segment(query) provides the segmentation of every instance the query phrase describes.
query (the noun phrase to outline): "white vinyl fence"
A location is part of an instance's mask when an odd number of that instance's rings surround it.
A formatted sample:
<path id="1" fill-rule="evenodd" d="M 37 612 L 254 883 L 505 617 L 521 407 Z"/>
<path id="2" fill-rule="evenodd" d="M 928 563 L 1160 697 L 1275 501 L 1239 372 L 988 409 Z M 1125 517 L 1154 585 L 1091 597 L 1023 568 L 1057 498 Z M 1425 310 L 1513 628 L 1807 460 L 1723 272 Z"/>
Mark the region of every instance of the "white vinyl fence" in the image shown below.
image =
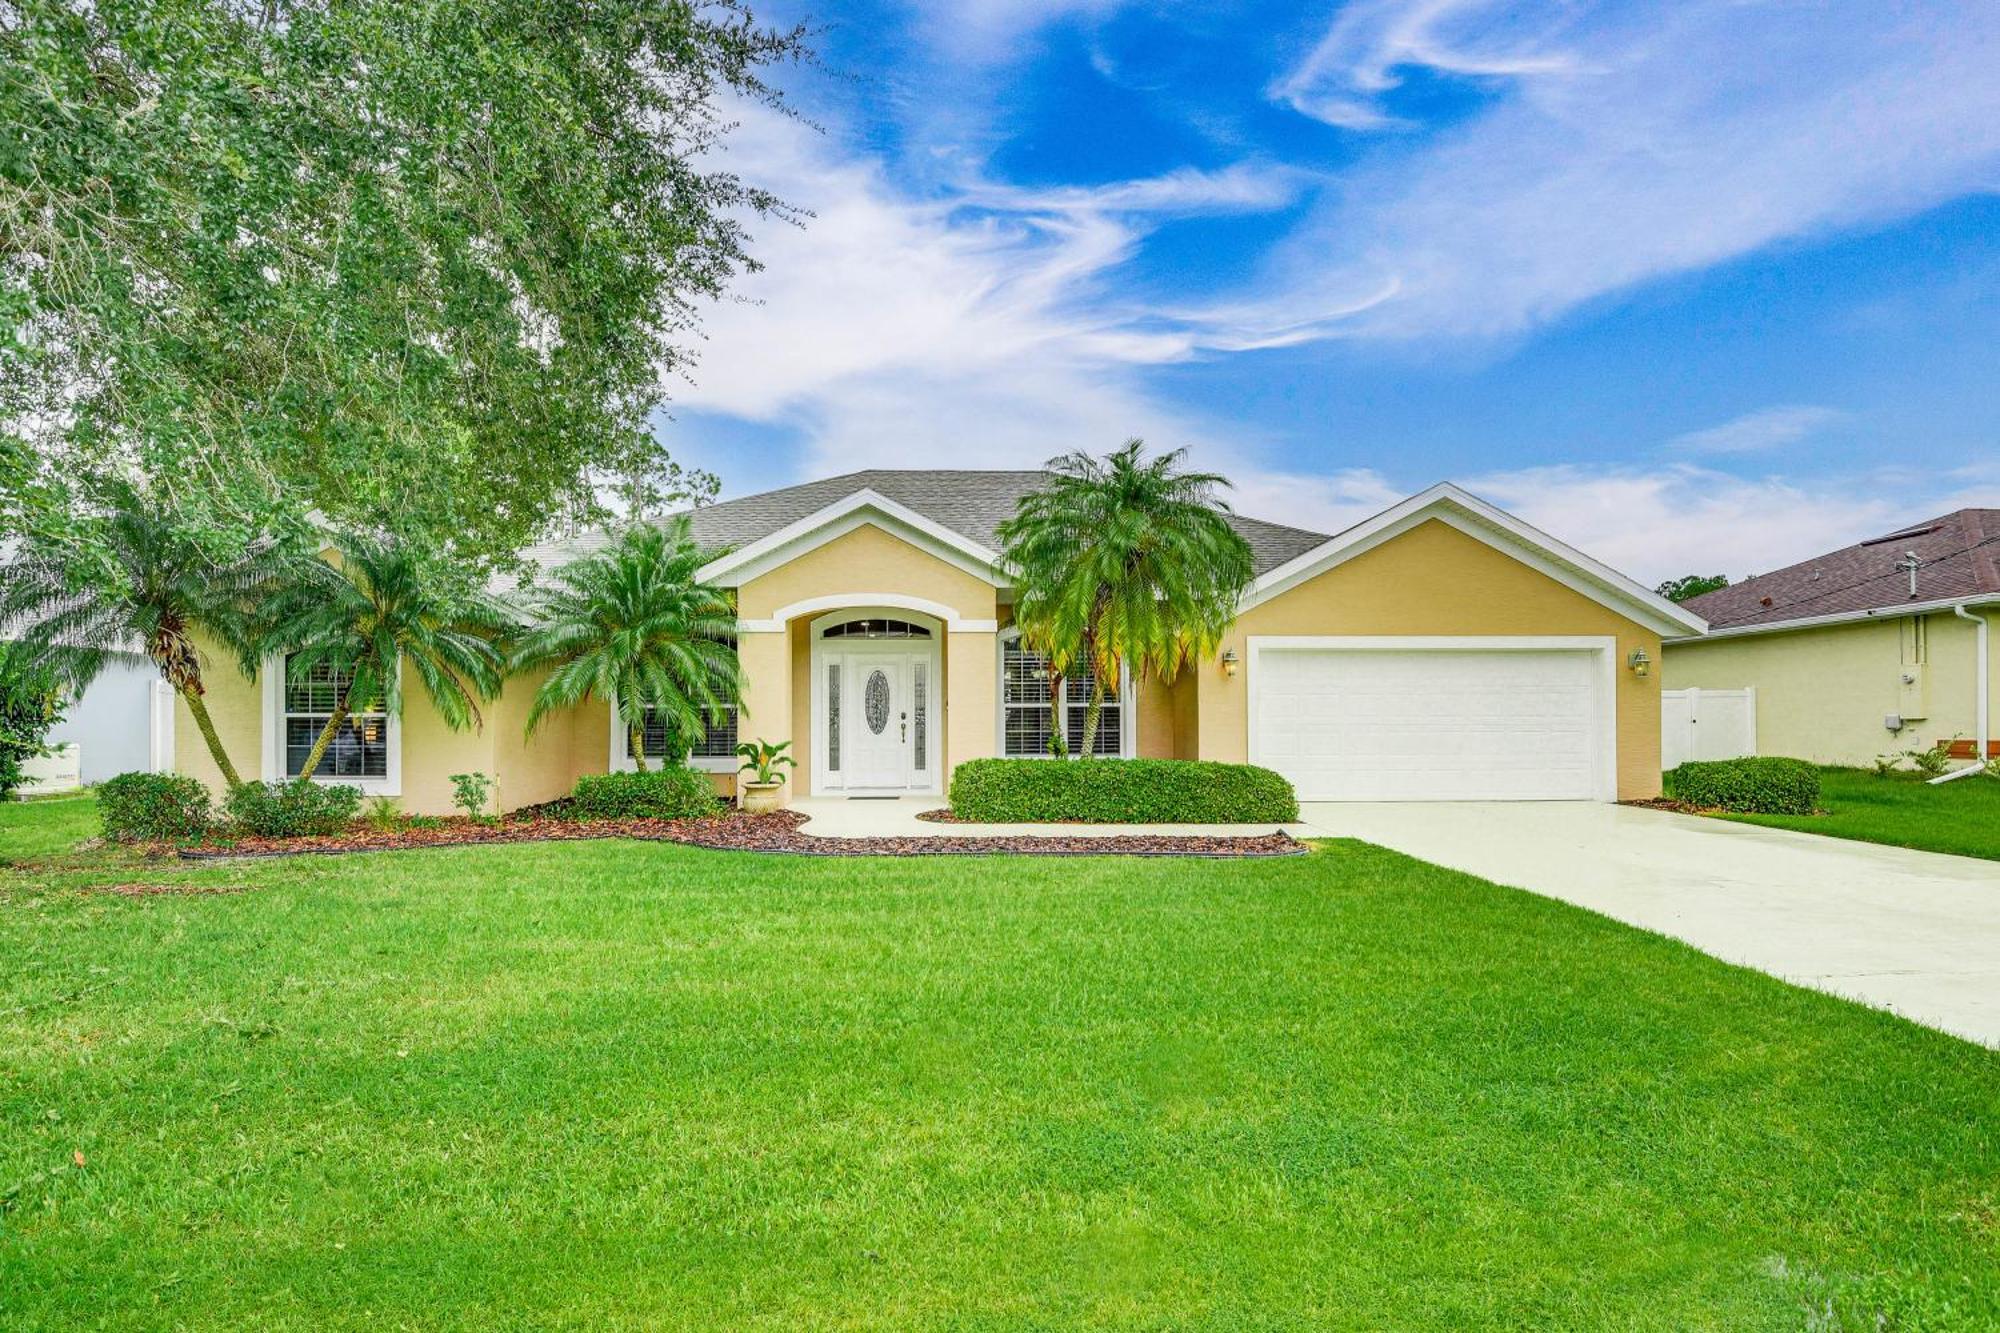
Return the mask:
<path id="1" fill-rule="evenodd" d="M 1687 689 L 1662 691 L 1662 770 L 1670 770 L 1685 762 L 1727 759 L 1757 754 L 1755 687 L 1736 689 Z"/>

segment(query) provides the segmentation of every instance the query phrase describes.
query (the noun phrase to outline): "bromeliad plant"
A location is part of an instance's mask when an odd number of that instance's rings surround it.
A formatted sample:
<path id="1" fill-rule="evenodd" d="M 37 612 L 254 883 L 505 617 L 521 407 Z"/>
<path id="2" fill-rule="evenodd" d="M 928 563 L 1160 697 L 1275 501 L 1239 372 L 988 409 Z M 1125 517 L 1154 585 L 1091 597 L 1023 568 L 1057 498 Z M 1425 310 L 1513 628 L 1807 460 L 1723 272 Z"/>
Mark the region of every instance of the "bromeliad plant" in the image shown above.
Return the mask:
<path id="1" fill-rule="evenodd" d="M 759 740 L 737 744 L 734 752 L 744 760 L 737 772 L 752 774 L 750 781 L 753 786 L 778 786 L 786 780 L 786 774 L 778 770 L 795 768 L 795 761 L 787 752 L 791 742 L 785 741 L 774 743 Z"/>
<path id="2" fill-rule="evenodd" d="M 314 562 L 314 572 L 291 583 L 274 602 L 257 646 L 263 652 L 288 654 L 288 672 L 295 679 L 327 666 L 341 682 L 331 713 L 303 764 L 300 780 L 310 778 L 357 704 L 378 705 L 388 714 L 402 711 L 402 663 L 421 681 L 440 718 L 454 731 L 481 726 L 479 702 L 496 696 L 502 681 L 502 642 L 513 627 L 505 610 L 458 572 L 436 566 L 394 539 L 355 534 L 336 541 L 337 563 Z"/>
<path id="3" fill-rule="evenodd" d="M 1091 754 L 1106 691 L 1115 691 L 1124 666 L 1137 675 L 1171 677 L 1191 661 L 1214 651 L 1235 615 L 1236 606 L 1254 571 L 1250 547 L 1229 523 L 1229 509 L 1215 494 L 1230 483 L 1218 474 L 1183 472 L 1184 449 L 1145 461 L 1142 441 L 1134 438 L 1103 461 L 1079 451 L 1049 461 L 1050 484 L 1022 498 L 1015 514 L 998 526 L 1004 562 L 1018 590 L 1015 612 L 1025 646 L 1046 657 L 1059 678 L 1086 666 L 1094 678 L 1080 739 L 1080 754 Z"/>
<path id="4" fill-rule="evenodd" d="M 697 573 L 706 560 L 683 518 L 665 524 L 633 526 L 612 547 L 559 568 L 538 607 L 536 620 L 515 649 L 508 665 L 513 672 L 552 668 L 533 699 L 526 724 L 530 734 L 549 711 L 579 706 L 587 701 L 614 703 L 636 768 L 646 772 L 643 738 L 649 709 L 671 736 L 669 762 L 684 758 L 693 738 L 701 735 L 708 716 L 738 702 L 743 681 L 734 646 L 735 609 L 727 590 L 701 582 Z"/>

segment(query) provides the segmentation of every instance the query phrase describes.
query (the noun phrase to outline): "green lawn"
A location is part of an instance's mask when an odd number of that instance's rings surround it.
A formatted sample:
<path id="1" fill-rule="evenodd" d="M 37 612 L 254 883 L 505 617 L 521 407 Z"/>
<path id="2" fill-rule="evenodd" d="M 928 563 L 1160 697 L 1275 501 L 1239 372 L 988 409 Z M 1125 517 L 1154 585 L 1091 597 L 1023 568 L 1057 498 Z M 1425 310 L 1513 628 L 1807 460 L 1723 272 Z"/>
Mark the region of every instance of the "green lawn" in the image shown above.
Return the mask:
<path id="1" fill-rule="evenodd" d="M 1986 1328 L 2000 1322 L 2000 1054 L 1747 972 L 1571 908 L 1350 842 L 1279 861 L 798 859 L 609 841 L 178 868 L 88 852 L 0 872 L 0 1324 L 11 1328 L 805 1328 Z M 87 831 L 87 805 L 6 810 L 0 861 Z M 243 888 L 233 895 L 124 898 L 89 888 L 130 881 Z"/>
<path id="2" fill-rule="evenodd" d="M 1904 772 L 1881 777 L 1870 770 L 1832 767 L 1821 769 L 1823 814 L 1815 816 L 1733 815 L 1724 817 L 1770 826 L 1960 855 L 2000 860 L 2000 781 L 1986 776 L 1968 777 L 1933 788 L 1918 776 Z"/>

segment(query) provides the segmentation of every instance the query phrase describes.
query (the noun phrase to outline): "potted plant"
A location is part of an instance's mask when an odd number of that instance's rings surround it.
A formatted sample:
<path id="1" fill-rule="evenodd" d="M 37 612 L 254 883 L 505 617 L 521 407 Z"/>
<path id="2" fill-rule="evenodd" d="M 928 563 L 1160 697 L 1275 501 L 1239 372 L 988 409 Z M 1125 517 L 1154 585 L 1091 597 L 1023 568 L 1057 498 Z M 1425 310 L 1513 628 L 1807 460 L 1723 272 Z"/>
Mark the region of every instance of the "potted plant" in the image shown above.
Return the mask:
<path id="1" fill-rule="evenodd" d="M 747 781 L 741 782 L 743 810 L 750 813 L 765 813 L 779 808 L 779 792 L 786 778 L 780 769 L 795 767 L 795 762 L 786 752 L 789 748 L 789 741 L 774 744 L 759 740 L 736 745 L 735 753 L 745 759 L 737 771 L 751 775 Z"/>

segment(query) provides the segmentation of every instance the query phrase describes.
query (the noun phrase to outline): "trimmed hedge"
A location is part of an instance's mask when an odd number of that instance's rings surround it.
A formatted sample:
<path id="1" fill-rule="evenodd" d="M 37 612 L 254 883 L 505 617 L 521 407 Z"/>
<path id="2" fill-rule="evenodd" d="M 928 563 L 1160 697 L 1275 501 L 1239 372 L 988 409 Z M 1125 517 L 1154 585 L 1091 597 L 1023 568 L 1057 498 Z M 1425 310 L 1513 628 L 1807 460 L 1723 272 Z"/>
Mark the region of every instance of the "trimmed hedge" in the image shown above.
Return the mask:
<path id="1" fill-rule="evenodd" d="M 1274 771 L 1249 765 L 1204 761 L 1141 759 L 1018 759 L 984 758 L 964 761 L 953 770 L 949 800 L 956 817 L 975 822 L 1225 823 L 1293 822 L 1299 808 L 1292 786 Z"/>
<path id="2" fill-rule="evenodd" d="M 1753 757 L 1728 760 L 1686 763 L 1664 774 L 1665 795 L 1693 807 L 1739 813 L 1809 815 L 1818 811 L 1821 789 L 1820 770 L 1804 760 L 1773 757 Z"/>
<path id="3" fill-rule="evenodd" d="M 364 795 L 359 787 L 347 784 L 294 780 L 239 784 L 225 796 L 225 811 L 244 832 L 257 836 L 273 838 L 339 834 L 358 816 Z"/>
<path id="4" fill-rule="evenodd" d="M 106 780 L 95 789 L 104 838 L 119 842 L 181 841 L 200 838 L 215 821 L 208 792 L 202 783 L 192 777 L 170 773 L 128 772 Z"/>
<path id="5" fill-rule="evenodd" d="M 578 779 L 571 800 L 570 814 L 577 819 L 659 818 L 666 819 L 711 817 L 718 813 L 718 796 L 707 772 L 672 765 L 661 770 L 587 775 Z"/>

